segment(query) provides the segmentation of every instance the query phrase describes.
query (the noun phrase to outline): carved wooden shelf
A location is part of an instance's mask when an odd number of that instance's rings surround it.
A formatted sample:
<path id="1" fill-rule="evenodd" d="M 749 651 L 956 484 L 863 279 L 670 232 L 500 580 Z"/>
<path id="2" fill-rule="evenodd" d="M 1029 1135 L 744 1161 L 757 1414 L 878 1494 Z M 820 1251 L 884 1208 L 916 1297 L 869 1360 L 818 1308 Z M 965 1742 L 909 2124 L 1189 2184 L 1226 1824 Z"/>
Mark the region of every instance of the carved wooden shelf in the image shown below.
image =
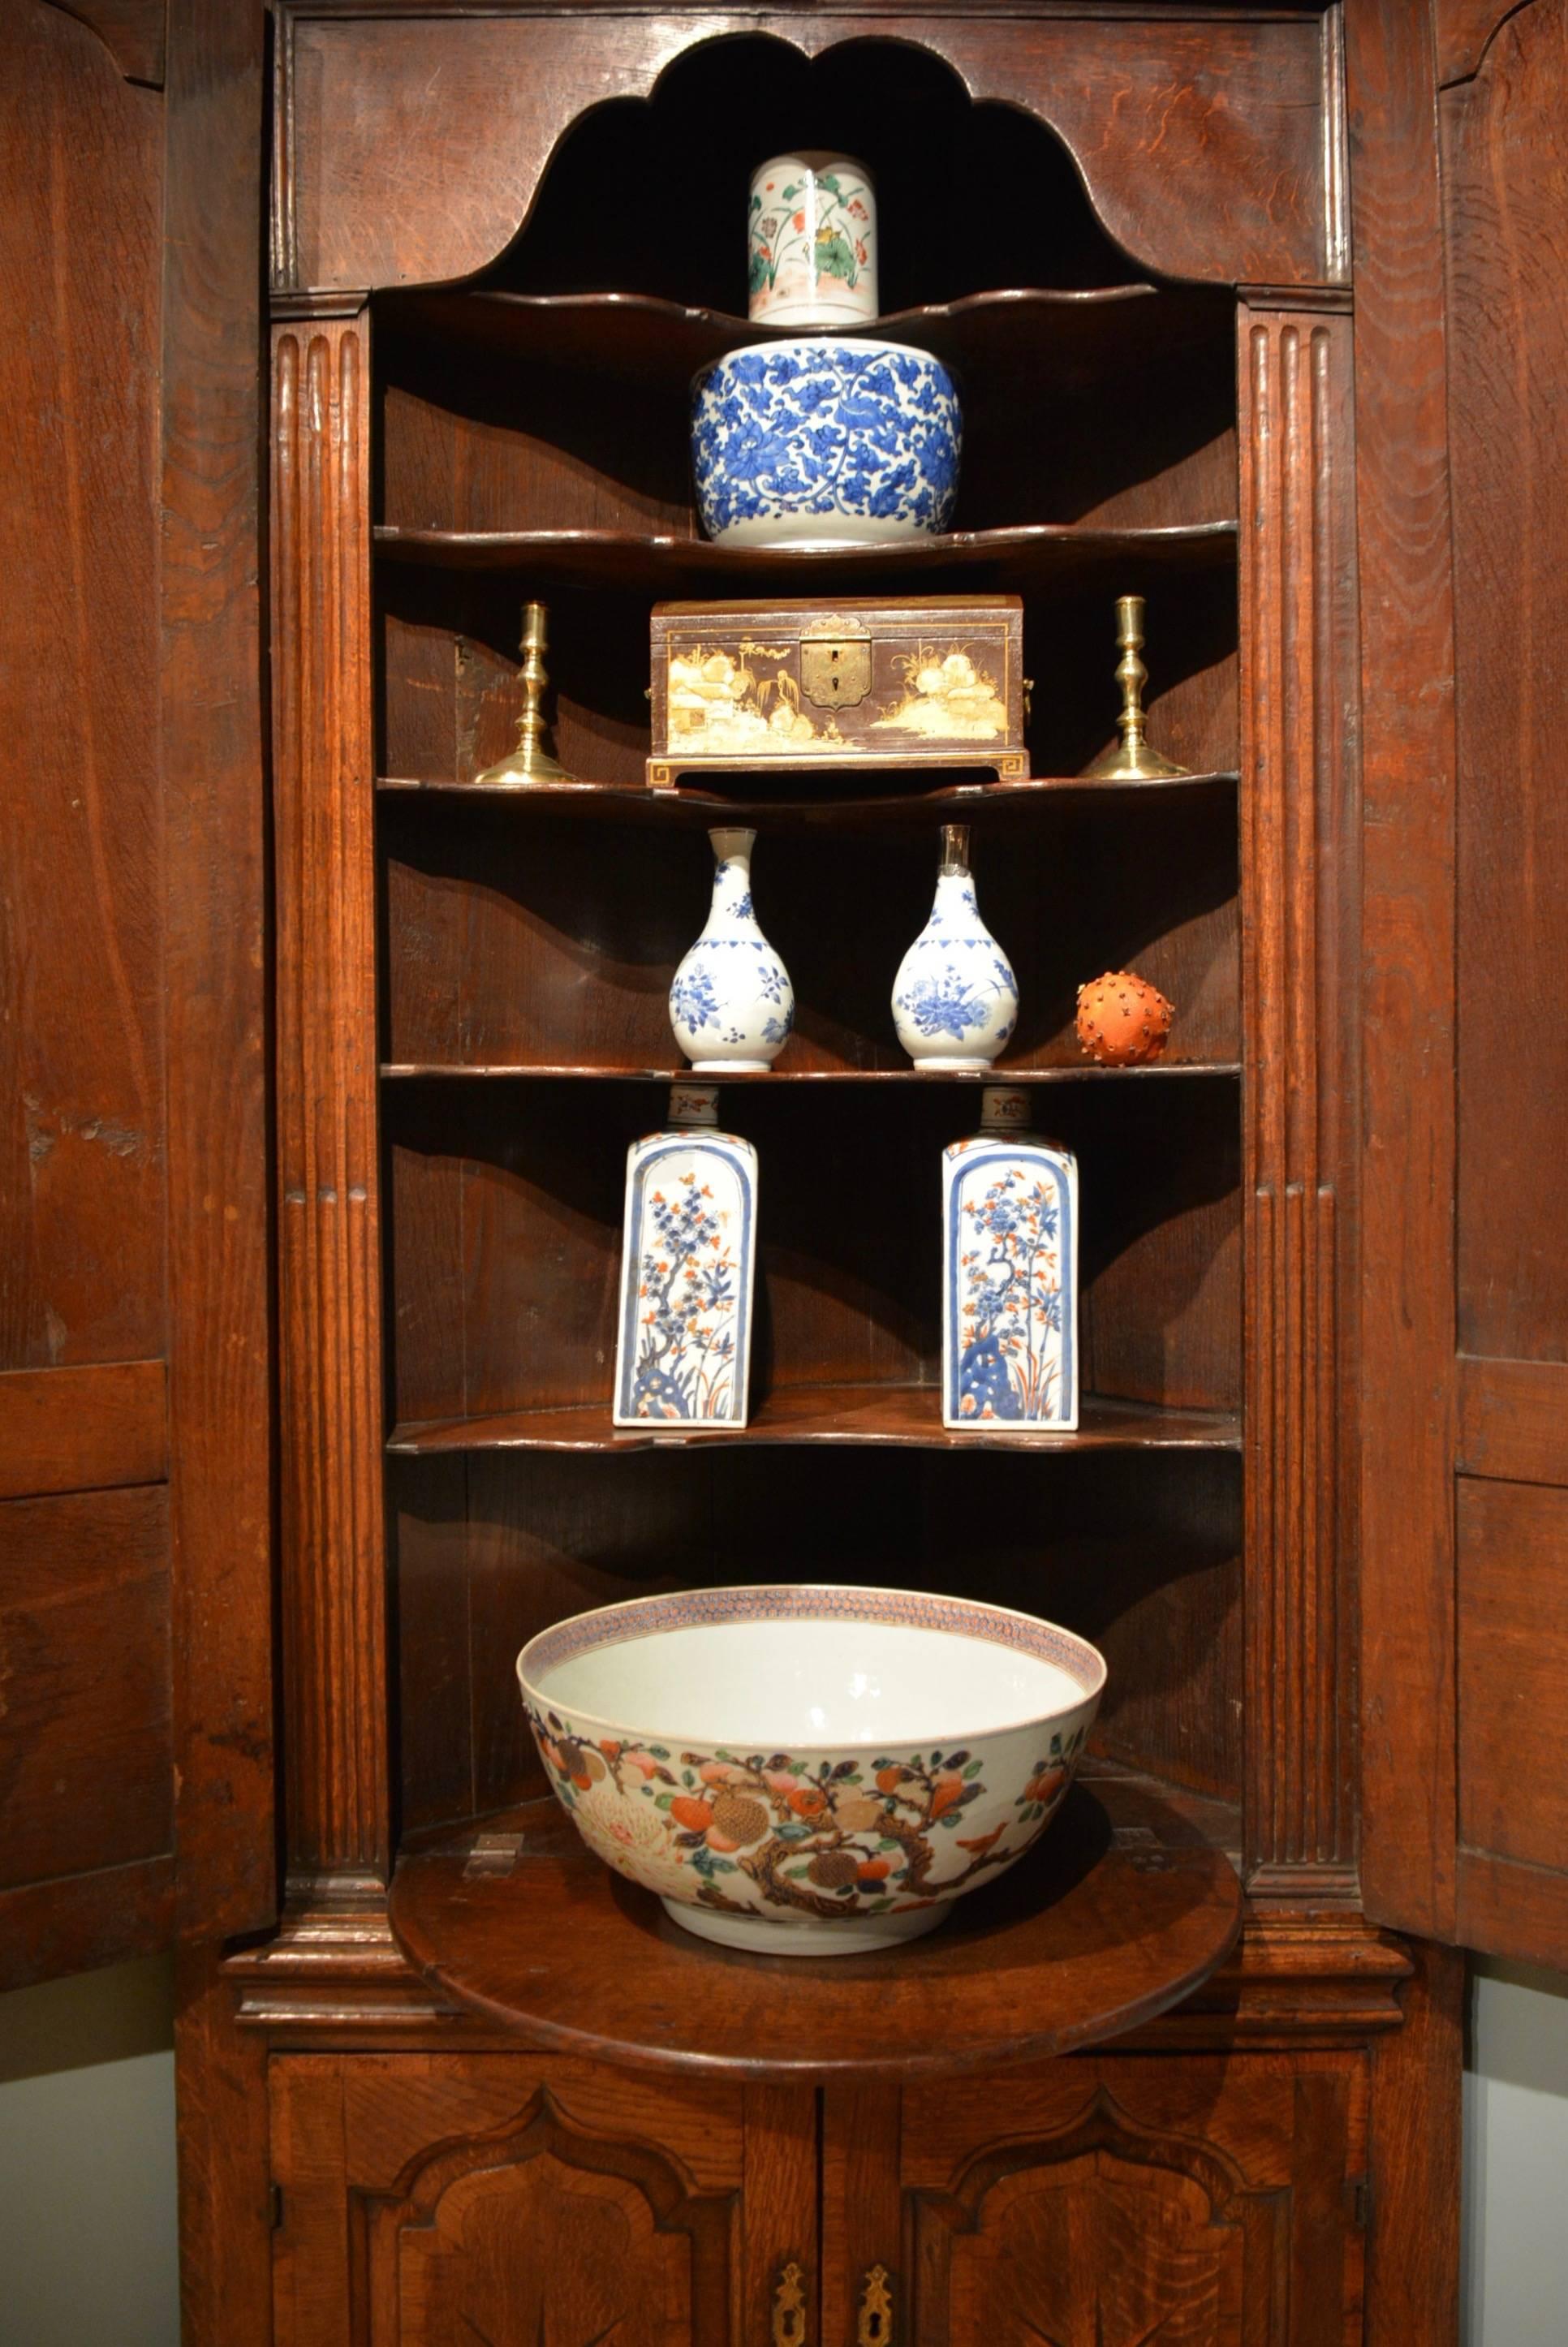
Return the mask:
<path id="1" fill-rule="evenodd" d="M 856 331 L 927 350 L 981 382 L 1019 382 L 1027 399 L 1096 392 L 1135 369 L 1168 368 L 1209 348 L 1234 364 L 1234 305 L 1208 287 L 1160 288 L 1139 283 L 1086 290 L 1004 289 L 894 313 Z M 768 328 L 739 316 L 630 292 L 540 295 L 474 288 L 450 288 L 390 292 L 376 298 L 377 324 L 384 335 L 427 346 L 445 361 L 455 352 L 534 368 L 542 364 L 657 383 L 682 394 L 692 372 L 739 345 L 797 333 L 798 328 Z"/>
<path id="2" fill-rule="evenodd" d="M 634 2067 L 747 2078 L 910 2077 L 1045 2058 L 1110 2038 L 1163 2014 L 1205 1980 L 1237 1942 L 1242 1918 L 1241 1887 L 1228 1857 L 1144 1779 L 1099 1776 L 1076 1787 L 1041 1843 L 993 1887 L 964 1897 L 932 1935 L 890 1953 L 820 1961 L 734 1953 L 699 1941 L 670 1922 L 653 1895 L 627 1884 L 590 1855 L 553 1800 L 514 1814 L 514 1833 L 465 1829 L 460 1840 L 399 1863 L 390 1894 L 392 1931 L 410 1959 L 442 1992 L 525 2041 Z"/>
<path id="3" fill-rule="evenodd" d="M 1134 1067 L 1103 1067 L 1089 1063 L 1033 1065 L 1007 1063 L 986 1074 L 954 1075 L 907 1066 L 891 1068 L 774 1068 L 753 1073 L 729 1073 L 719 1079 L 725 1086 L 840 1083 L 909 1083 L 930 1090 L 944 1086 L 973 1086 L 989 1081 L 1011 1084 L 1065 1083 L 1112 1084 L 1161 1082 L 1203 1078 L 1236 1079 L 1242 1072 L 1239 1061 L 1163 1061 Z M 390 1081 L 587 1080 L 662 1083 L 710 1081 L 690 1065 L 633 1067 L 584 1063 L 387 1061 L 382 1064 L 381 1076 Z"/>
<path id="4" fill-rule="evenodd" d="M 569 815 L 588 819 L 704 826 L 719 819 L 775 829 L 826 828 L 865 830 L 928 821 L 933 815 L 950 815 L 987 824 L 1054 805 L 1081 809 L 1098 800 L 1124 805 L 1124 793 L 1208 798 L 1236 789 L 1239 778 L 1233 771 L 1155 779 L 1092 781 L 1078 776 L 932 783 L 928 788 L 911 788 L 907 773 L 886 794 L 771 798 L 753 794 L 721 793 L 684 784 L 674 791 L 661 791 L 576 778 L 504 790 L 480 788 L 448 778 L 378 777 L 377 791 L 404 798 L 423 794 L 439 797 L 444 808 L 455 800 L 516 805 L 550 815 Z M 866 772 L 825 767 L 812 777 L 842 791 L 865 790 Z M 800 788 L 799 775 L 784 770 L 779 775 L 781 788 Z"/>
<path id="5" fill-rule="evenodd" d="M 984 573 L 996 586 L 1023 592 L 1061 579 L 1079 588 L 1143 579 L 1157 572 L 1192 573 L 1235 567 L 1239 527 L 1233 518 L 1150 529 L 1045 523 L 926 536 L 894 545 L 814 551 L 735 548 L 698 538 L 613 529 L 469 531 L 379 525 L 373 532 L 376 551 L 385 560 L 447 570 L 523 574 L 539 594 L 578 586 L 674 599 L 729 581 L 794 591 L 841 591 L 875 579 L 959 570 Z"/>
<path id="6" fill-rule="evenodd" d="M 583 1405 L 396 1426 L 387 1440 L 390 1452 L 423 1456 L 477 1450 L 536 1450 L 613 1452 L 716 1444 L 838 1443 L 958 1450 L 1003 1449 L 1045 1452 L 1146 1449 L 1222 1450 L 1241 1448 L 1241 1419 L 1232 1413 L 1173 1409 L 1093 1396 L 1084 1398 L 1078 1431 L 1048 1436 L 1010 1433 L 1005 1425 L 956 1433 L 942 1428 L 939 1392 L 934 1388 L 815 1385 L 780 1389 L 757 1407 L 746 1430 L 717 1429 L 666 1421 L 636 1429 L 613 1429 L 606 1404 Z"/>

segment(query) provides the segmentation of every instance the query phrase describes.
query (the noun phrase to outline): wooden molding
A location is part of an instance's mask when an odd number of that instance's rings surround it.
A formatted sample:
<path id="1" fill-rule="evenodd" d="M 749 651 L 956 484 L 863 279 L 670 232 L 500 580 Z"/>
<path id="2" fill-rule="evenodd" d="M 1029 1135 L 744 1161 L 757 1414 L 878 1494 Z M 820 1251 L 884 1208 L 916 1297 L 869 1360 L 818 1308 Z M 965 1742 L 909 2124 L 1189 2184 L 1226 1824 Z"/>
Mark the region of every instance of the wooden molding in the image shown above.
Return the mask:
<path id="1" fill-rule="evenodd" d="M 277 1912 L 272 1621 L 274 1598 L 264 674 L 261 519 L 264 388 L 255 249 L 264 208 L 264 157 L 259 147 L 266 27 L 262 0 L 170 0 L 164 186 L 160 618 L 165 1063 L 169 1123 L 168 1297 L 179 1913 L 181 1936 L 219 1936 L 258 1929 Z"/>
<path id="2" fill-rule="evenodd" d="M 1324 1893 L 1346 1897 L 1354 1847 L 1347 1617 L 1341 1565 L 1340 1193 L 1345 1158 L 1333 1018 L 1340 992 L 1339 907 L 1318 876 L 1330 846 L 1347 835 L 1354 800 L 1353 607 L 1348 438 L 1350 323 L 1340 314 L 1256 303 L 1240 311 L 1244 999 L 1250 1086 L 1246 1138 L 1248 1603 L 1244 1847 L 1254 1895 L 1300 1896 L 1302 1879 L 1318 1873 Z"/>
<path id="3" fill-rule="evenodd" d="M 1345 21 L 1356 253 L 1357 546 L 1361 615 L 1362 958 L 1360 1379 L 1378 1406 L 1365 1419 L 1359 1464 L 1361 1883 L 1369 1913 L 1433 1939 L 1454 1934 L 1455 1729 L 1453 1495 L 1455 1349 L 1455 940 L 1451 910 L 1455 842 L 1454 649 L 1442 216 L 1433 131 L 1432 28 L 1429 1 L 1347 0 Z"/>
<path id="4" fill-rule="evenodd" d="M 96 35 L 125 79 L 161 88 L 165 76 L 165 0 L 50 0 L 50 4 L 84 25 Z"/>
<path id="5" fill-rule="evenodd" d="M 384 1878 L 389 1854 L 376 1098 L 370 616 L 369 345 L 364 318 L 281 324 L 273 333 L 273 734 L 278 884 L 278 1011 L 283 1643 L 290 1872 L 365 1870 Z"/>

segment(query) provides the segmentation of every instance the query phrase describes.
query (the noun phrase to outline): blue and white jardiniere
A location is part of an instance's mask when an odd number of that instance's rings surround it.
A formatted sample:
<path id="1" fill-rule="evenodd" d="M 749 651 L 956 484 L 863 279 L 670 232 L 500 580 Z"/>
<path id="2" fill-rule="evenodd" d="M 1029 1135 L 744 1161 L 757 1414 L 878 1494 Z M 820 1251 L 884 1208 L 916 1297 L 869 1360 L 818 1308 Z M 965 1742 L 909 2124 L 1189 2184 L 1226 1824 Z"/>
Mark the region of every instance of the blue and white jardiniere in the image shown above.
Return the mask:
<path id="1" fill-rule="evenodd" d="M 933 907 L 926 926 L 904 957 L 893 989 L 892 1006 L 898 1040 L 918 1069 L 952 1073 L 984 1072 L 1014 1031 L 1019 1006 L 1017 982 L 1009 962 L 980 918 L 968 858 L 968 826 L 949 825 L 942 829 L 943 852 Z"/>
<path id="2" fill-rule="evenodd" d="M 670 992 L 670 1013 L 676 1041 L 690 1061 L 709 1074 L 764 1072 L 784 1046 L 794 1024 L 795 997 L 784 964 L 761 930 L 753 907 L 750 863 L 755 831 L 736 827 L 709 832 L 715 860 L 712 904 L 705 927 L 679 966 Z"/>
<path id="3" fill-rule="evenodd" d="M 774 341 L 739 348 L 701 372 L 693 384 L 692 456 L 700 518 L 708 537 L 731 544 L 804 548 L 895 542 L 949 528 L 957 492 L 961 436 L 958 396 L 948 371 L 930 354 L 893 343 L 823 335 Z"/>
<path id="4" fill-rule="evenodd" d="M 1030 1095 L 1018 1088 L 986 1086 L 979 1133 L 947 1146 L 943 1167 L 943 1423 L 948 1430 L 1068 1432 L 1078 1425 L 1078 1175 L 1072 1153 L 1028 1131 Z"/>
<path id="5" fill-rule="evenodd" d="M 752 1143 L 717 1129 L 717 1089 L 678 1083 L 670 1094 L 669 1128 L 635 1142 L 629 1152 L 613 1423 L 626 1427 L 661 1421 L 745 1426 L 754 1279 L 757 1160 Z"/>

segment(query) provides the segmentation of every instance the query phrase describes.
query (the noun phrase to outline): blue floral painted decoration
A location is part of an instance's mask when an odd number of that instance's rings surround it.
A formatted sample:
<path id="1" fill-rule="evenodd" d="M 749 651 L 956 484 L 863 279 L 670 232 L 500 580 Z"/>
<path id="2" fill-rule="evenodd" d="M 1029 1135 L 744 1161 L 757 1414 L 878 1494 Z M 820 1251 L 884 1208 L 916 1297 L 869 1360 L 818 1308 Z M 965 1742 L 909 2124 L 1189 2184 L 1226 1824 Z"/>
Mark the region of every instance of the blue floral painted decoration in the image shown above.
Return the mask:
<path id="1" fill-rule="evenodd" d="M 876 542 L 949 528 L 958 487 L 962 418 L 952 377 L 933 355 L 898 344 L 823 337 L 752 345 L 730 354 L 699 374 L 693 388 L 692 451 L 700 517 L 706 534 L 756 544 Z"/>

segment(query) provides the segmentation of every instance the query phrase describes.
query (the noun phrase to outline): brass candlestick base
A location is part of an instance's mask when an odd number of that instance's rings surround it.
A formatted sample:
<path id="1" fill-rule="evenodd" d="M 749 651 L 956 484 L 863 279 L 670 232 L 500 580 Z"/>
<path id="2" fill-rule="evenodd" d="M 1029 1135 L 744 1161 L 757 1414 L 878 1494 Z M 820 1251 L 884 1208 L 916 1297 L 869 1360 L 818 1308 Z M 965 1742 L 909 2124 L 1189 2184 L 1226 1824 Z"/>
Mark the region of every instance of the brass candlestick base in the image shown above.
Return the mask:
<path id="1" fill-rule="evenodd" d="M 544 748 L 545 728 L 541 704 L 548 676 L 543 661 L 548 641 L 546 606 L 533 600 L 525 606 L 519 675 L 523 692 L 523 707 L 518 721 L 518 744 L 512 754 L 479 774 L 473 787 L 507 789 L 574 779 Z"/>
<path id="2" fill-rule="evenodd" d="M 1148 671 L 1137 654 L 1143 643 L 1144 599 L 1136 595 L 1117 598 L 1118 642 L 1123 655 L 1115 673 L 1122 687 L 1123 707 L 1119 722 L 1121 742 L 1085 769 L 1085 778 L 1111 780 L 1157 780 L 1182 777 L 1192 771 L 1167 759 L 1148 746 L 1145 737 L 1145 715 L 1141 700 Z"/>

